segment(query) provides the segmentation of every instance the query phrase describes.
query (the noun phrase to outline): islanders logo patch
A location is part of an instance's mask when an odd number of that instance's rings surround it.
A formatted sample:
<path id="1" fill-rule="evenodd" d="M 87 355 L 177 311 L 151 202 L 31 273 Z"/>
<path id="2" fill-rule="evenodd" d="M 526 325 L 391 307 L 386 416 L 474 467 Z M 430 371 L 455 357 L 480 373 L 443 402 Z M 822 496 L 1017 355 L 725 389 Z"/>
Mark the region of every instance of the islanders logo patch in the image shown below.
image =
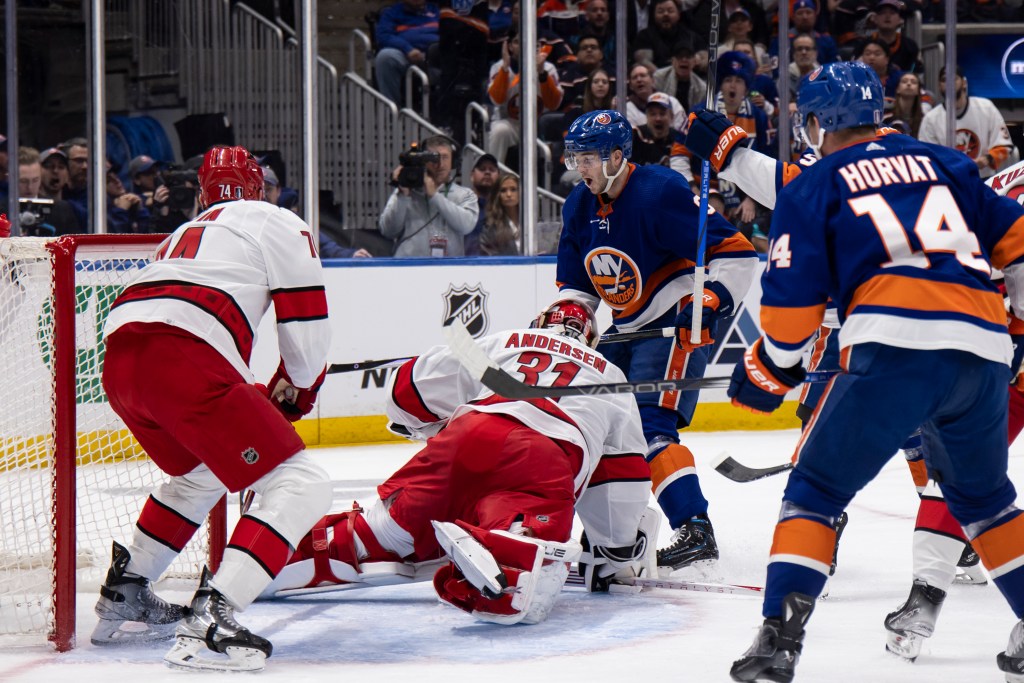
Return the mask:
<path id="1" fill-rule="evenodd" d="M 606 113 L 600 113 L 594 118 L 595 122 L 601 125 L 608 125 L 611 121 L 611 116 Z"/>
<path id="2" fill-rule="evenodd" d="M 599 248 L 590 252 L 585 259 L 587 270 L 597 292 L 608 306 L 616 310 L 623 310 L 639 300 L 642 293 L 642 279 L 635 263 L 625 254 L 615 249 L 607 248 Z"/>

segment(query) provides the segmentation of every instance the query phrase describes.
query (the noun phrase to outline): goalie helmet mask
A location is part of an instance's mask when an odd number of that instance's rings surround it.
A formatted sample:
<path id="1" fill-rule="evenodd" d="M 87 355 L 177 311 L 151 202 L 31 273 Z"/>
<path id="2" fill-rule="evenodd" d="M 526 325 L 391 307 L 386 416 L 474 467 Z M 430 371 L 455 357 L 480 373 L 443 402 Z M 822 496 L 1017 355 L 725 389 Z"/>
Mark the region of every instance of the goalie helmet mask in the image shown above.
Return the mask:
<path id="1" fill-rule="evenodd" d="M 600 339 L 597 329 L 596 315 L 589 305 L 579 301 L 566 299 L 555 302 L 547 307 L 535 320 L 531 327 L 552 330 L 561 335 L 574 339 L 595 349 Z"/>
<path id="2" fill-rule="evenodd" d="M 252 154 L 242 146 L 216 146 L 206 152 L 202 165 L 198 171 L 199 191 L 198 198 L 200 210 L 221 202 L 244 199 L 251 200 L 264 200 L 264 184 L 263 171 Z"/>
<path id="3" fill-rule="evenodd" d="M 862 126 L 877 126 L 881 124 L 884 105 L 883 87 L 873 69 L 860 62 L 836 62 L 819 67 L 802 80 L 798 97 L 799 124 L 801 135 L 820 157 L 819 149 L 825 133 Z M 806 133 L 807 118 L 813 115 L 819 127 L 818 140 L 811 140 Z"/>

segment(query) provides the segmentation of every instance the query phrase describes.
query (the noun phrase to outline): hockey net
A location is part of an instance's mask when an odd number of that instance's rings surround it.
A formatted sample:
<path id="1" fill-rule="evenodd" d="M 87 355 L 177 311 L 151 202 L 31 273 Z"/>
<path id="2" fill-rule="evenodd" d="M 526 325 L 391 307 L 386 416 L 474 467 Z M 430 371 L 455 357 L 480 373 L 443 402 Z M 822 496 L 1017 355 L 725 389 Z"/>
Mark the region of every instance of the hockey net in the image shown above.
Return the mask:
<path id="1" fill-rule="evenodd" d="M 101 382 L 103 351 L 102 331 L 111 304 L 131 276 L 150 259 L 162 235 L 78 235 L 53 239 L 20 237 L 0 240 L 0 393 L 6 404 L 0 415 L 0 642 L 11 644 L 53 642 L 59 651 L 74 647 L 76 591 L 97 590 L 109 565 L 112 541 L 130 543 L 134 523 L 150 491 L 166 478 L 143 452 L 107 402 Z M 196 579 L 205 563 L 217 564 L 224 544 L 224 504 L 223 500 L 164 577 Z"/>

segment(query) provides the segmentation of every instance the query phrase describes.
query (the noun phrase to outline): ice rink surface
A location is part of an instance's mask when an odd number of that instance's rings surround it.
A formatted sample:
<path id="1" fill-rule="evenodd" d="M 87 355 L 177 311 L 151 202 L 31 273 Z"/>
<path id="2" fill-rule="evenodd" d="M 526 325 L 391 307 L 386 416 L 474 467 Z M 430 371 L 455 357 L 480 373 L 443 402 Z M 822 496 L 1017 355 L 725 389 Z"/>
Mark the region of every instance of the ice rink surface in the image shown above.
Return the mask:
<path id="1" fill-rule="evenodd" d="M 530 626 L 503 627 L 475 621 L 468 615 L 438 602 L 429 582 L 410 586 L 374 588 L 254 604 L 238 620 L 273 642 L 275 650 L 262 674 L 227 674 L 172 671 L 161 662 L 168 644 L 131 649 L 96 648 L 87 641 L 94 622 L 95 593 L 79 593 L 78 648 L 62 655 L 43 647 L 0 650 L 0 681 L 149 683 L 259 676 L 261 681 L 341 681 L 422 683 L 464 681 L 667 681 L 693 683 L 728 681 L 728 667 L 749 645 L 761 620 L 759 598 L 662 590 L 642 595 L 593 595 L 569 587 L 546 623 Z M 916 663 L 908 665 L 885 652 L 882 619 L 905 599 L 911 583 L 911 542 L 917 499 L 903 456 L 896 456 L 852 504 L 829 597 L 819 602 L 810 624 L 796 680 L 810 682 L 889 682 L 968 683 L 1003 680 L 995 665 L 995 654 L 1004 648 L 1015 617 L 993 586 L 953 586 L 947 599 L 935 636 L 927 641 Z M 683 441 L 694 451 L 721 551 L 719 573 L 725 582 L 763 585 L 767 555 L 786 474 L 747 484 L 732 483 L 709 468 L 708 462 L 724 451 L 747 464 L 762 466 L 786 461 L 798 437 L 795 431 L 774 432 L 683 433 Z M 336 480 L 336 506 L 371 496 L 372 487 L 416 452 L 413 443 L 325 449 L 314 451 Z M 1019 485 L 1024 481 L 1024 445 L 1011 446 L 1010 475 Z M 163 596 L 187 602 L 191 592 L 164 590 Z M 662 546 L 672 532 L 662 525 Z"/>

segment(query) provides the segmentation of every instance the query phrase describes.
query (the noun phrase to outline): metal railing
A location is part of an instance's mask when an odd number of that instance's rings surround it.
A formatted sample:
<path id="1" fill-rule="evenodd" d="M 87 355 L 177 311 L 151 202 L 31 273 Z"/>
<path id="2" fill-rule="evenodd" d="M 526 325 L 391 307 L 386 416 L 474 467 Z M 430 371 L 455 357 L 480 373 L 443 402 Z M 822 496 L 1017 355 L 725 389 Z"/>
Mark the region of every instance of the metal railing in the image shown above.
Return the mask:
<path id="1" fill-rule="evenodd" d="M 405 75 L 405 101 L 406 107 L 412 108 L 414 102 L 415 84 L 417 81 L 420 86 L 420 92 L 421 109 L 418 113 L 425 119 L 429 120 L 430 116 L 429 112 L 430 86 L 429 77 L 427 73 L 415 65 L 410 65 L 407 69 Z"/>
<path id="2" fill-rule="evenodd" d="M 465 117 L 465 138 L 464 145 L 467 146 L 474 144 L 475 140 L 473 122 L 476 117 L 480 118 L 482 132 L 480 146 L 486 150 L 489 136 L 490 114 L 487 108 L 481 104 L 476 102 L 469 102 L 466 108 Z"/>
<path id="3" fill-rule="evenodd" d="M 938 74 L 945 64 L 945 53 L 944 44 L 936 42 L 921 46 L 920 51 L 920 57 L 924 67 L 923 71 L 924 77 L 924 87 L 934 95 L 936 105 L 942 101 L 944 93 L 939 91 L 939 79 Z"/>
<path id="4" fill-rule="evenodd" d="M 356 47 L 357 41 L 362 47 L 362 67 L 361 72 L 364 79 L 368 82 L 372 81 L 371 65 L 372 61 L 370 58 L 372 53 L 371 42 L 369 36 L 363 31 L 359 29 L 354 29 L 351 33 L 349 39 L 349 69 L 353 72 L 360 73 L 356 59 L 357 52 Z"/>

